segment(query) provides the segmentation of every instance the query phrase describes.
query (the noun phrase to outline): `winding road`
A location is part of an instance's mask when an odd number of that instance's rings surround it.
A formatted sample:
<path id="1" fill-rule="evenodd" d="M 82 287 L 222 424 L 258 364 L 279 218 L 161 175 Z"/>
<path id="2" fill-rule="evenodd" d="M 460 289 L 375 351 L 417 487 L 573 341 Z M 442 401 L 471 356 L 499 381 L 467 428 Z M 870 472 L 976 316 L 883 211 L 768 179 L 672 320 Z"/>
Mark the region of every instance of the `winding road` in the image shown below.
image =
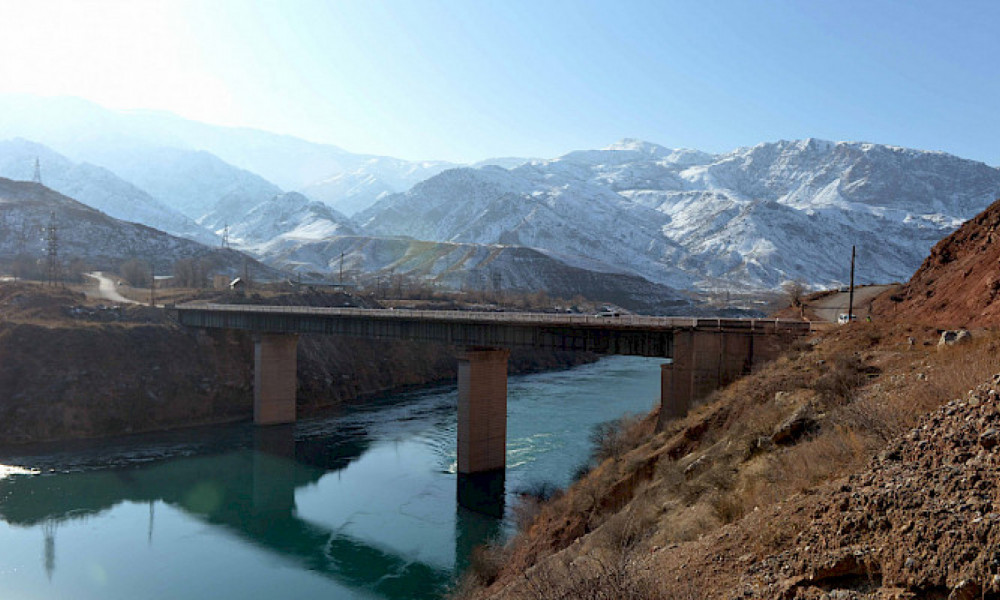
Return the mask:
<path id="1" fill-rule="evenodd" d="M 814 301 L 807 303 L 807 307 L 813 311 L 818 318 L 831 322 L 836 323 L 839 315 L 848 313 L 849 303 L 849 292 L 837 292 Z M 887 290 L 892 289 L 896 285 L 871 285 L 855 288 L 854 297 L 854 313 L 859 321 L 868 317 L 870 304 L 878 296 Z"/>
<path id="2" fill-rule="evenodd" d="M 143 303 L 123 297 L 118 291 L 114 280 L 104 275 L 103 272 L 91 272 L 86 274 L 87 276 L 97 280 L 98 282 L 97 296 L 117 304 L 143 304 Z"/>

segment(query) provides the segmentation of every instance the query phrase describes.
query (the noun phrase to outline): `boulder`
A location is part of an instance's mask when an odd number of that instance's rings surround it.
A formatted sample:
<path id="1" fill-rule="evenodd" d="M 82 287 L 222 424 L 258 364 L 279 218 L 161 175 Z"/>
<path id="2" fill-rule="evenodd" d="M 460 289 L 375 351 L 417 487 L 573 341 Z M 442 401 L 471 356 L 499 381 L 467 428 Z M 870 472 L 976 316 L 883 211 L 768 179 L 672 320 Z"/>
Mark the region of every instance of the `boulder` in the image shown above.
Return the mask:
<path id="1" fill-rule="evenodd" d="M 957 330 L 946 330 L 942 332 L 938 343 L 938 347 L 951 346 L 964 343 L 971 341 L 972 337 L 971 333 L 967 330 L 963 329 Z"/>
<path id="2" fill-rule="evenodd" d="M 786 419 L 775 427 L 771 437 L 771 441 L 776 444 L 791 444 L 797 441 L 801 436 L 814 430 L 818 423 L 816 413 L 811 403 L 805 403 Z"/>

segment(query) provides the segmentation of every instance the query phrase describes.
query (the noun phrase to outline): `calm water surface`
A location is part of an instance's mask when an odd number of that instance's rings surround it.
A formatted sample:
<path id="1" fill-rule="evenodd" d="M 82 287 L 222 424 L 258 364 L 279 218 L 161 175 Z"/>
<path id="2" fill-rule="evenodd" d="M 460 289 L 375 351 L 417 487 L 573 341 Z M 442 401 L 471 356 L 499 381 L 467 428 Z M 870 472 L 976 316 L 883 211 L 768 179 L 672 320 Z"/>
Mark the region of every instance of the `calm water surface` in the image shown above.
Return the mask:
<path id="1" fill-rule="evenodd" d="M 612 357 L 563 372 L 511 377 L 509 384 L 507 470 L 503 519 L 464 509 L 456 504 L 456 390 L 452 387 L 399 395 L 352 408 L 337 417 L 301 422 L 294 426 L 259 429 L 243 425 L 0 452 L 0 500 L 0 599 L 199 599 L 440 598 L 464 568 L 473 546 L 510 534 L 510 507 L 517 490 L 546 481 L 564 487 L 590 451 L 589 432 L 598 423 L 650 409 L 659 396 L 659 359 Z"/>

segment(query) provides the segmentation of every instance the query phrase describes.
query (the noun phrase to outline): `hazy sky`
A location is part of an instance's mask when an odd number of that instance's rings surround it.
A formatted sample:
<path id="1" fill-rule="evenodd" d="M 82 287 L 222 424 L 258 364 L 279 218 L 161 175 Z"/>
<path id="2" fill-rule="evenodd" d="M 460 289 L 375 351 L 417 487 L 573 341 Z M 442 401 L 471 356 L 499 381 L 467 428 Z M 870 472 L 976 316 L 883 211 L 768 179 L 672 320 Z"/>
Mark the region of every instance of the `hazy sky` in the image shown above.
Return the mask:
<path id="1" fill-rule="evenodd" d="M 670 146 L 722 151 L 763 141 L 809 137 L 880 142 L 943 151 L 1000 165 L 1000 35 L 1000 1 L 735 1 L 433 0 L 198 0 L 0 0 L 0 91 L 79 96 L 109 107 L 162 109 L 205 122 L 250 126 L 334 144 L 349 150 L 418 159 L 474 160 L 505 155 L 551 157 L 573 149 L 601 147 L 623 137 L 637 137 Z"/>

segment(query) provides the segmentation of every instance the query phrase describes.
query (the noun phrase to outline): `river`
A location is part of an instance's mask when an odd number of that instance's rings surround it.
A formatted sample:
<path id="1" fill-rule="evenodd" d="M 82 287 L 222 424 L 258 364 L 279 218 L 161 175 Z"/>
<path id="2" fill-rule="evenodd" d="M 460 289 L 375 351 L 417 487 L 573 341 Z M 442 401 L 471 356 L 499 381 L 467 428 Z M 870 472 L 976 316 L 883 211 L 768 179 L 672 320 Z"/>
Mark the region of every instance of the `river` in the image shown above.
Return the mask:
<path id="1" fill-rule="evenodd" d="M 590 452 L 589 434 L 595 425 L 624 415 L 647 412 L 659 398 L 659 359 L 610 357 L 570 370 L 509 378 L 507 471 L 499 518 L 462 508 L 456 502 L 456 389 L 452 386 L 395 395 L 344 409 L 339 415 L 261 430 L 244 424 L 115 439 L 0 450 L 0 598 L 16 600 L 53 599 L 200 599 L 439 598 L 464 569 L 473 546 L 511 534 L 511 507 L 518 491 L 545 481 L 564 488 Z"/>

